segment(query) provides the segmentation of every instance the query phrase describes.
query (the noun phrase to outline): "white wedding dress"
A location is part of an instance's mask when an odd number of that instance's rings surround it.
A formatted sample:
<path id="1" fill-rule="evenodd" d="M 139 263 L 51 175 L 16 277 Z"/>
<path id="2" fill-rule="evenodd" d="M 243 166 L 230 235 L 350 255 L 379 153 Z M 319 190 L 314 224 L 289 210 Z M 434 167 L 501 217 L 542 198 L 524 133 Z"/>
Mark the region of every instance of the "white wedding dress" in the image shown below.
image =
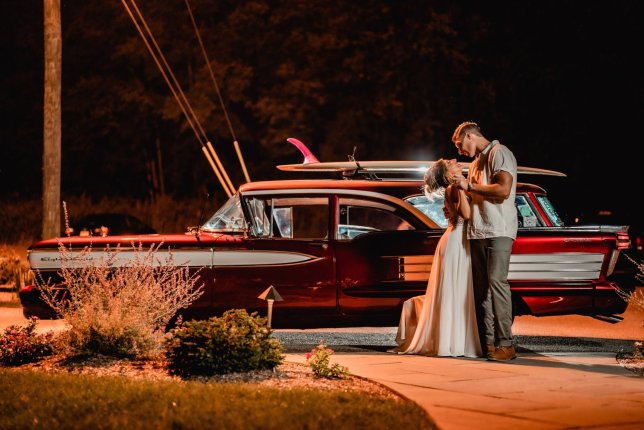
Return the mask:
<path id="1" fill-rule="evenodd" d="M 426 294 L 409 299 L 404 302 L 396 341 L 398 346 L 390 351 L 402 354 L 416 354 L 429 356 L 476 357 L 482 356 L 475 313 L 469 245 L 463 218 L 458 218 L 455 222 L 450 224 L 438 242 L 433 260 Z"/>

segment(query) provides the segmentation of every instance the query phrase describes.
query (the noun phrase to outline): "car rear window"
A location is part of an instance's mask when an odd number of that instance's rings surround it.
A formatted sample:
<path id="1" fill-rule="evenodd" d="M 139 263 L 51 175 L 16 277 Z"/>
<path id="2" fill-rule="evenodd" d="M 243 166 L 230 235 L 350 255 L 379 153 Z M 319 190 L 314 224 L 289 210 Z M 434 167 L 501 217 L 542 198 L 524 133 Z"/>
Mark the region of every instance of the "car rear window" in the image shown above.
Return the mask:
<path id="1" fill-rule="evenodd" d="M 442 196 L 436 196 L 429 199 L 424 195 L 418 195 L 404 199 L 409 203 L 413 205 L 429 218 L 442 228 L 446 228 L 448 225 L 448 220 L 444 217 L 443 208 L 444 200 Z"/>

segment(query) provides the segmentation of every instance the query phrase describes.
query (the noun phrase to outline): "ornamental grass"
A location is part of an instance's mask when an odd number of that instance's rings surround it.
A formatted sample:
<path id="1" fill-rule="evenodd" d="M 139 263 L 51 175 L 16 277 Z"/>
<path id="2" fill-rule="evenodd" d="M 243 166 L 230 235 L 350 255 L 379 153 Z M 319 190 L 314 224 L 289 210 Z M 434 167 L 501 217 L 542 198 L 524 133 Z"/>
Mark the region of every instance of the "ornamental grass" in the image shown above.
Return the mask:
<path id="1" fill-rule="evenodd" d="M 73 354 L 101 354 L 121 357 L 138 358 L 153 357 L 161 353 L 162 344 L 169 321 L 182 309 L 187 307 L 203 293 L 203 286 L 198 283 L 197 273 L 191 273 L 186 265 L 174 265 L 172 253 L 162 261 L 156 254 L 161 244 L 145 249 L 140 245 L 132 249 L 132 258 L 126 262 L 117 264 L 120 249 L 109 250 L 101 257 L 92 256 L 92 248 L 86 248 L 75 254 L 61 244 L 59 248 L 61 263 L 59 274 L 62 279 L 61 283 L 53 283 L 38 275 L 38 286 L 42 293 L 43 300 L 67 322 L 69 329 L 61 334 L 61 340 Z"/>

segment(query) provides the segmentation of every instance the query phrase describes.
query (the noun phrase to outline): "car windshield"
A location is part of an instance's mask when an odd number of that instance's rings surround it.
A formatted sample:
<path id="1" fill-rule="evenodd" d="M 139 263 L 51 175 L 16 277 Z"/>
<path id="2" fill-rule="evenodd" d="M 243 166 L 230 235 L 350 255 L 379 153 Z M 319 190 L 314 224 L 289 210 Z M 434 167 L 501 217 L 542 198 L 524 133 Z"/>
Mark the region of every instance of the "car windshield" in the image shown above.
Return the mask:
<path id="1" fill-rule="evenodd" d="M 247 226 L 243 215 L 239 195 L 235 194 L 202 226 L 202 230 L 206 231 L 221 232 L 238 232 L 246 230 Z"/>

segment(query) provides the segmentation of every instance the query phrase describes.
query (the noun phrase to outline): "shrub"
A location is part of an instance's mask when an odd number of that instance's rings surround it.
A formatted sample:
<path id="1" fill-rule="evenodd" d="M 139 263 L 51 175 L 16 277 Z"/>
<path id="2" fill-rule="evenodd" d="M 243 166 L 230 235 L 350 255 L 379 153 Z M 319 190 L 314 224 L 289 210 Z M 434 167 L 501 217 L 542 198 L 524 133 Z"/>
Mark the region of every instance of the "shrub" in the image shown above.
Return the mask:
<path id="1" fill-rule="evenodd" d="M 39 285 L 46 303 L 65 319 L 70 327 L 62 339 L 74 354 L 100 354 L 130 358 L 146 358 L 160 353 L 166 325 L 179 309 L 186 307 L 202 294 L 202 285 L 195 288 L 197 274 L 190 275 L 187 267 L 174 266 L 171 253 L 165 261 L 158 260 L 156 253 L 161 244 L 144 251 L 141 246 L 133 248 L 133 259 L 117 265 L 120 249 L 106 251 L 106 257 L 91 256 L 92 248 L 87 248 L 76 254 L 71 253 L 61 243 L 60 247 L 62 284 L 53 285 L 40 279 Z"/>
<path id="2" fill-rule="evenodd" d="M 638 288 L 632 291 L 626 291 L 619 287 L 615 287 L 616 291 L 621 298 L 626 301 L 629 305 L 634 307 L 640 311 L 644 311 L 644 289 Z M 644 282 L 644 263 L 641 259 L 636 260 L 627 254 L 624 254 L 631 263 L 635 265 L 637 272 L 634 276 L 636 280 L 641 283 Z M 633 357 L 639 359 L 644 359 L 644 342 L 640 341 L 634 341 L 633 348 Z M 644 326 L 644 321 L 642 321 L 642 325 Z"/>
<path id="3" fill-rule="evenodd" d="M 2 214 L 0 217 L 0 236 L 4 243 L 19 244 L 27 246 L 39 237 L 42 224 L 42 202 L 40 199 L 26 200 L 7 199 L 0 202 L 0 206 L 2 209 Z"/>
<path id="4" fill-rule="evenodd" d="M 26 262 L 22 262 L 16 252 L 11 248 L 6 246 L 0 245 L 0 285 L 16 283 L 18 274 L 28 271 L 29 267 Z"/>
<path id="5" fill-rule="evenodd" d="M 0 285 L 8 284 L 14 281 L 16 271 L 20 269 L 20 262 L 18 258 L 12 256 L 0 255 Z"/>
<path id="6" fill-rule="evenodd" d="M 37 361 L 46 356 L 53 354 L 56 348 L 54 333 L 50 331 L 44 334 L 39 334 L 35 332 L 37 321 L 37 317 L 31 317 L 26 326 L 13 325 L 6 328 L 0 338 L 0 363 L 7 365 L 17 365 Z"/>
<path id="7" fill-rule="evenodd" d="M 640 310 L 644 310 L 644 293 L 640 290 L 637 289 L 631 292 L 628 292 L 622 289 L 623 288 L 616 287 L 616 290 L 619 296 L 628 303 Z M 627 254 L 623 255 L 637 268 L 637 272 L 634 276 L 635 280 L 640 283 L 640 284 L 644 282 L 644 261 L 640 259 L 636 260 Z"/>
<path id="8" fill-rule="evenodd" d="M 169 368 L 172 373 L 183 376 L 222 374 L 236 372 L 244 372 L 261 369 L 272 369 L 282 362 L 282 345 L 278 340 L 271 337 L 272 330 L 268 327 L 266 318 L 259 317 L 255 311 L 250 315 L 243 309 L 227 310 L 221 317 L 214 317 L 204 321 L 190 321 L 180 325 L 171 331 L 171 337 L 166 340 L 165 345 Z"/>
<path id="9" fill-rule="evenodd" d="M 311 350 L 311 352 L 306 354 L 306 359 L 313 372 L 316 377 L 331 379 L 344 379 L 349 372 L 347 368 L 336 363 L 330 365 L 330 356 L 335 352 L 326 346 L 322 339 L 319 344 Z"/>

